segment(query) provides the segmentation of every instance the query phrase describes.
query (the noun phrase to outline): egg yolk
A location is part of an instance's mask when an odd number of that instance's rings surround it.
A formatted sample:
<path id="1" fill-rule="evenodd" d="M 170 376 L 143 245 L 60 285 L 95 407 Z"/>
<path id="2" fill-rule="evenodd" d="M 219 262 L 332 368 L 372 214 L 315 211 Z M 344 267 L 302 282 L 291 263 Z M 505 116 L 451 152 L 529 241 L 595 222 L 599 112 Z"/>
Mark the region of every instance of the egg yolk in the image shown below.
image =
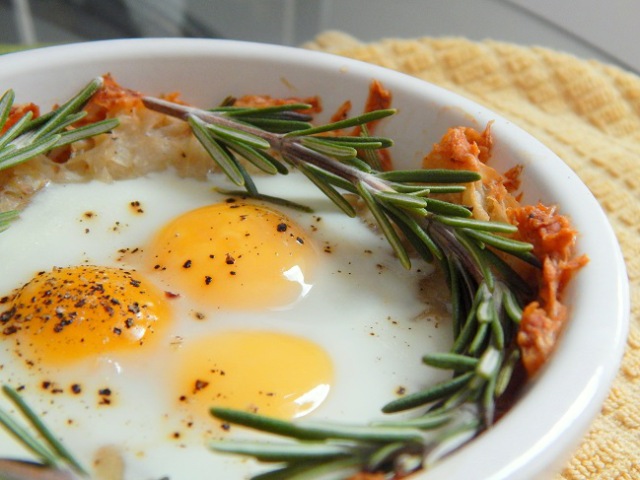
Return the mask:
<path id="1" fill-rule="evenodd" d="M 180 402 L 187 405 L 197 413 L 207 415 L 212 405 L 240 409 L 285 419 L 301 417 L 316 409 L 327 397 L 333 380 L 333 365 L 327 353 L 316 344 L 304 338 L 273 332 L 250 332 L 234 331 L 201 339 L 193 344 L 183 346 L 182 356 L 176 371 Z"/>
<path id="2" fill-rule="evenodd" d="M 262 206 L 246 204 L 224 203 L 207 206 L 185 213 L 163 227 L 152 241 L 148 253 L 149 266 L 161 276 L 170 288 L 206 306 L 255 310 L 289 305 L 306 293 L 311 287 L 308 281 L 317 254 L 301 228 L 280 212 Z"/>
<path id="3" fill-rule="evenodd" d="M 115 268 L 91 266 L 56 268 L 48 272 L 41 272 L 11 296 L 4 299 L 9 306 L 0 316 L 0 325 L 4 336 L 15 338 L 18 353 L 30 362 L 42 361 L 48 364 L 67 364 L 83 358 L 118 351 L 130 350 L 148 343 L 154 335 L 166 327 L 170 317 L 169 308 L 162 292 L 150 284 L 137 273 Z"/>

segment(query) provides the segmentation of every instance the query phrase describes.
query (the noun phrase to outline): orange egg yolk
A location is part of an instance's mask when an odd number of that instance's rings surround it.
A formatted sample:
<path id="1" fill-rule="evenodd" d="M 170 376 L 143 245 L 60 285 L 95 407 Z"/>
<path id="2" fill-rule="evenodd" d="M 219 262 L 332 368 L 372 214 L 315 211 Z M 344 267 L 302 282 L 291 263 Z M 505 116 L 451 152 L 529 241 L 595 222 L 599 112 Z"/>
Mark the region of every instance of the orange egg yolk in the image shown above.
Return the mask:
<path id="1" fill-rule="evenodd" d="M 292 303 L 310 289 L 309 279 L 316 257 L 315 251 L 301 228 L 280 212 L 257 205 L 230 203 L 223 203 L 203 207 L 183 214 L 163 227 L 152 241 L 147 255 L 149 267 L 161 275 L 169 288 L 206 306 L 253 310 L 285 306 Z"/>
<path id="2" fill-rule="evenodd" d="M 18 352 L 26 361 L 53 364 L 67 364 L 83 358 L 118 351 L 130 350 L 150 342 L 170 321 L 170 312 L 163 293 L 136 273 L 121 269 L 91 266 L 56 268 L 48 272 L 41 272 L 4 301 L 10 306 L 0 316 L 2 332 L 6 336 L 15 338 Z"/>
<path id="3" fill-rule="evenodd" d="M 290 419 L 304 416 L 318 407 L 328 395 L 333 379 L 333 365 L 327 353 L 315 343 L 300 337 L 273 332 L 250 332 L 234 331 L 201 339 L 192 344 L 184 344 L 181 359 L 177 364 L 176 376 L 181 404 L 187 405 L 196 413 L 206 416 L 213 405 L 240 409 L 280 418 Z"/>

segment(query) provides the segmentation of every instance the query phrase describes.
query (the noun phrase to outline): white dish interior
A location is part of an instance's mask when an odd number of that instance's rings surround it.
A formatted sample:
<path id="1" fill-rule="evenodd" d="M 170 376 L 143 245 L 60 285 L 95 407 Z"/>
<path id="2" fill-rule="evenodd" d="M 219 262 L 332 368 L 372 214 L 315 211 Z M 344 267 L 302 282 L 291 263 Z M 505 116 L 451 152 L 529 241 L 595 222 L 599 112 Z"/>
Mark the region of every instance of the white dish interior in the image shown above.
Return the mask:
<path id="1" fill-rule="evenodd" d="M 618 367 L 626 335 L 629 309 L 628 289 L 623 260 L 614 235 L 598 203 L 579 179 L 557 156 L 512 123 L 466 99 L 429 84 L 392 71 L 338 57 L 303 50 L 228 41 L 155 39 L 113 41 L 55 47 L 0 57 L 0 92 L 13 87 L 19 102 L 33 101 L 45 108 L 70 96 L 94 76 L 110 72 L 122 85 L 154 95 L 179 90 L 186 101 L 202 106 L 214 105 L 228 95 L 263 93 L 275 96 L 322 96 L 325 113 L 332 113 L 344 100 L 351 99 L 356 112 L 362 106 L 370 80 L 379 79 L 393 94 L 393 105 L 399 113 L 378 132 L 394 139 L 393 157 L 398 167 L 417 166 L 422 156 L 450 126 L 465 125 L 481 128 L 492 120 L 495 146 L 493 164 L 500 172 L 516 164 L 524 164 L 523 189 L 527 203 L 543 202 L 561 205 L 561 211 L 569 216 L 580 233 L 579 250 L 590 256 L 590 262 L 573 281 L 567 298 L 572 318 L 551 361 L 527 387 L 521 399 L 494 427 L 431 470 L 414 476 L 418 479 L 534 479 L 556 470 L 580 439 L 602 403 Z"/>

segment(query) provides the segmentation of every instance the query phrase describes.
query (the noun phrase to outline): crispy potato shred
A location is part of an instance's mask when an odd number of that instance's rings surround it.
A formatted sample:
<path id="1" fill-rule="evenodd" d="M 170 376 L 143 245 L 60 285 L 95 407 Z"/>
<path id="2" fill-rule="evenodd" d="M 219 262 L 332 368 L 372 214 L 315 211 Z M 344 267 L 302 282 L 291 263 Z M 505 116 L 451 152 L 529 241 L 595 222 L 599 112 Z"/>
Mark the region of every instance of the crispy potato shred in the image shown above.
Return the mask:
<path id="1" fill-rule="evenodd" d="M 491 157 L 492 145 L 491 124 L 481 132 L 467 127 L 450 128 L 428 154 L 423 158 L 423 167 L 472 170 L 481 174 L 482 179 L 470 185 L 461 194 L 449 195 L 447 199 L 469 207 L 475 219 L 507 222 L 517 226 L 518 231 L 513 238 L 532 243 L 534 247 L 533 252 L 543 265 L 541 271 L 531 268 L 520 261 L 504 257 L 516 271 L 539 286 L 537 299 L 525 306 L 517 337 L 517 343 L 521 351 L 523 364 L 529 376 L 534 375 L 546 361 L 554 349 L 567 317 L 567 308 L 561 301 L 563 291 L 571 278 L 589 260 L 583 255 L 576 255 L 575 248 L 577 233 L 572 227 L 568 218 L 559 214 L 555 206 L 550 207 L 540 204 L 533 206 L 521 206 L 516 192 L 520 185 L 519 177 L 522 167 L 518 165 L 502 175 L 486 163 Z"/>
<path id="2" fill-rule="evenodd" d="M 538 298 L 525 307 L 517 338 L 522 354 L 522 362 L 529 376 L 535 374 L 545 362 L 553 350 L 567 317 L 567 308 L 561 301 L 563 291 L 571 278 L 587 261 L 586 256 L 576 256 L 575 249 L 577 232 L 572 228 L 568 219 L 557 212 L 557 208 L 542 205 L 521 206 L 517 193 L 521 168 L 517 166 L 502 174 L 486 164 L 491 157 L 493 142 L 490 123 L 482 132 L 466 127 L 450 128 L 423 159 L 423 167 L 472 170 L 481 173 L 482 179 L 471 184 L 462 193 L 445 195 L 444 199 L 469 207 L 475 219 L 510 222 L 519 228 L 515 238 L 533 243 L 535 254 L 543 266 L 540 272 L 517 260 L 510 260 L 514 269 L 539 286 Z M 186 123 L 146 109 L 139 93 L 122 87 L 109 75 L 104 75 L 104 87 L 85 106 L 87 114 L 82 123 L 117 117 L 121 123 L 115 131 L 59 149 L 25 163 L 0 171 L 0 211 L 24 207 L 32 195 L 49 182 L 74 182 L 94 179 L 109 181 L 138 176 L 172 167 L 181 176 L 203 178 L 216 167 L 191 132 Z M 323 111 L 320 97 L 273 98 L 265 95 L 247 95 L 234 100 L 234 105 L 256 107 L 307 102 L 312 107 L 306 113 L 315 114 Z M 378 81 L 372 81 L 364 108 L 365 112 L 391 107 L 392 95 Z M 40 108 L 33 104 L 13 106 L 4 129 L 8 128 L 30 110 L 36 118 Z M 352 109 L 351 101 L 346 101 L 333 113 L 332 121 L 348 118 Z M 392 160 L 387 150 L 382 150 L 379 158 L 383 169 L 392 169 Z M 167 100 L 182 103 L 178 92 L 162 95 Z M 338 135 L 360 135 L 364 133 L 360 127 Z M 372 135 L 377 127 L 377 121 L 367 125 L 367 132 Z"/>

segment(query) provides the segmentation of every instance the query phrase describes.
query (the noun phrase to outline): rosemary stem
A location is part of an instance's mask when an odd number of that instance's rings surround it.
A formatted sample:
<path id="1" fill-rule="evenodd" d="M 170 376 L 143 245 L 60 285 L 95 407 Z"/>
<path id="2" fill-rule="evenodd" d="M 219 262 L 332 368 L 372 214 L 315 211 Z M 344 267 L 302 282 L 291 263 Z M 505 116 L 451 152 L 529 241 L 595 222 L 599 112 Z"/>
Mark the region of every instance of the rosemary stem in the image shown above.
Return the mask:
<path id="1" fill-rule="evenodd" d="M 296 164 L 303 163 L 310 163 L 346 179 L 352 183 L 364 182 L 376 191 L 394 191 L 385 181 L 358 169 L 337 161 L 329 157 L 304 146 L 300 142 L 300 137 L 289 137 L 285 135 L 272 133 L 252 126 L 227 117 L 223 114 L 211 112 L 197 108 L 173 103 L 158 98 L 145 96 L 141 99 L 147 108 L 187 121 L 190 115 L 195 116 L 206 122 L 221 126 L 232 128 L 237 128 L 241 125 L 243 131 L 264 139 L 269 143 L 271 147 Z"/>
<path id="2" fill-rule="evenodd" d="M 63 460 L 69 463 L 78 473 L 85 474 L 86 472 L 80 464 L 59 440 L 53 434 L 39 417 L 27 404 L 17 392 L 6 384 L 2 389 L 4 394 L 8 396 L 14 404 L 28 419 L 36 430 L 45 440 L 49 448 Z"/>
<path id="3" fill-rule="evenodd" d="M 465 270 L 471 274 L 475 281 L 479 284 L 484 280 L 483 272 L 473 258 L 469 250 L 462 245 L 456 236 L 452 228 L 439 222 L 433 221 L 430 216 L 422 217 L 421 223 L 424 229 L 433 237 L 437 244 L 447 247 L 442 249 L 448 252 L 449 256 L 457 257 Z"/>
<path id="4" fill-rule="evenodd" d="M 144 105 L 151 110 L 181 119 L 187 121 L 190 115 L 197 117 L 206 122 L 221 126 L 232 128 L 237 128 L 240 122 L 242 126 L 242 130 L 246 132 L 267 140 L 271 144 L 278 135 L 272 133 L 235 120 L 220 113 L 212 112 L 197 108 L 178 104 L 154 97 L 144 96 L 142 99 Z"/>
<path id="5" fill-rule="evenodd" d="M 300 165 L 309 164 L 313 165 L 342 178 L 354 185 L 362 184 L 367 186 L 368 191 L 393 192 L 395 191 L 384 181 L 371 174 L 322 154 L 307 147 L 296 141 L 295 137 L 290 138 L 284 138 L 281 153 L 295 166 L 300 167 Z"/>

